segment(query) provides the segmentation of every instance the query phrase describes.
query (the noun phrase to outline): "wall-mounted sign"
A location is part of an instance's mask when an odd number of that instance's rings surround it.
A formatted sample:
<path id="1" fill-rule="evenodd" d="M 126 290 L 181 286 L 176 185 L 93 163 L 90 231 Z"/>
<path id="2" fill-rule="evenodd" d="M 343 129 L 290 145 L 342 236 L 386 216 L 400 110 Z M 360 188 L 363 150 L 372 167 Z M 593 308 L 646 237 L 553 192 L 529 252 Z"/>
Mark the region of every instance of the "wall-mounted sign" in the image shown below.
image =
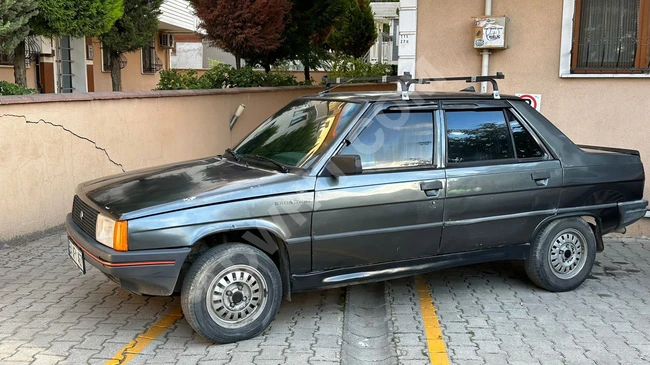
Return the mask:
<path id="1" fill-rule="evenodd" d="M 542 95 L 540 94 L 514 94 L 519 97 L 525 101 L 539 112 L 541 112 L 541 107 Z"/>
<path id="2" fill-rule="evenodd" d="M 487 16 L 483 17 L 474 17 L 475 24 L 474 33 L 474 48 L 479 49 L 503 49 L 507 48 L 506 39 L 506 22 L 507 18 L 505 16 L 497 17 L 490 17 Z"/>

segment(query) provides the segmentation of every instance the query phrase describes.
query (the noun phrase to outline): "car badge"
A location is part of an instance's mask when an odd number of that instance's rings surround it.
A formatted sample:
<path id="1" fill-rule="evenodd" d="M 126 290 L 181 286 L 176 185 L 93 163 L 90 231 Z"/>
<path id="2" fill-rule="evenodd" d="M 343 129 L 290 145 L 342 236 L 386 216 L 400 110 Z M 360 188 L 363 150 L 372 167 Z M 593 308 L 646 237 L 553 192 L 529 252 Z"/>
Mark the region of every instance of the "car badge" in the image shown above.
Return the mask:
<path id="1" fill-rule="evenodd" d="M 84 216 L 84 212 L 82 211 L 81 210 L 79 217 L 80 215 L 80 219 L 83 220 Z"/>

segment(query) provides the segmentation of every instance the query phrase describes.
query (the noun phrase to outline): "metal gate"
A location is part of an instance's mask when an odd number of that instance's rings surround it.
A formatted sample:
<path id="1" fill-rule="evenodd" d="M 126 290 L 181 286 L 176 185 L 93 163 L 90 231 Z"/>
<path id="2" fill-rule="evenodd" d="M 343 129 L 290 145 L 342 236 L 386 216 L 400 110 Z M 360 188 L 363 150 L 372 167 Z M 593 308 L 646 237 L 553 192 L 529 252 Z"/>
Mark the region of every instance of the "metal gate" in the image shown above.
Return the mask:
<path id="1" fill-rule="evenodd" d="M 72 79 L 73 79 L 72 66 L 73 61 L 72 56 L 71 40 L 69 36 L 64 36 L 60 38 L 60 42 L 59 75 L 59 93 L 73 93 L 74 89 Z"/>

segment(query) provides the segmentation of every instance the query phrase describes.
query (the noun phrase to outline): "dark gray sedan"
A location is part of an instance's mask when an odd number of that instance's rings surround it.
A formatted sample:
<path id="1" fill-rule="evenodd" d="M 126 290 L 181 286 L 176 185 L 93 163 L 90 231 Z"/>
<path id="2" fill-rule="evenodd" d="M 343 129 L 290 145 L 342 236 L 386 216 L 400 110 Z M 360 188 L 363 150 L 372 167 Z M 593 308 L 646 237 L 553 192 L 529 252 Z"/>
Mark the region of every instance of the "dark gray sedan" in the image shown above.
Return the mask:
<path id="1" fill-rule="evenodd" d="M 293 292 L 390 279 L 456 266 L 498 260 L 523 260 L 531 282 L 549 291 L 569 291 L 579 286 L 589 276 L 597 253 L 604 249 L 602 234 L 622 231 L 645 214 L 647 202 L 643 200 L 644 170 L 637 151 L 576 145 L 555 126 L 518 97 L 469 93 L 411 93 L 325 93 L 295 100 L 268 119 L 240 143 L 218 156 L 126 173 L 83 183 L 77 189 L 72 211 L 66 219 L 70 255 L 84 273 L 87 262 L 127 290 L 146 295 L 181 295 L 185 317 L 198 333 L 219 343 L 231 342 L 258 336 L 272 321 L 283 297 L 290 299 Z"/>

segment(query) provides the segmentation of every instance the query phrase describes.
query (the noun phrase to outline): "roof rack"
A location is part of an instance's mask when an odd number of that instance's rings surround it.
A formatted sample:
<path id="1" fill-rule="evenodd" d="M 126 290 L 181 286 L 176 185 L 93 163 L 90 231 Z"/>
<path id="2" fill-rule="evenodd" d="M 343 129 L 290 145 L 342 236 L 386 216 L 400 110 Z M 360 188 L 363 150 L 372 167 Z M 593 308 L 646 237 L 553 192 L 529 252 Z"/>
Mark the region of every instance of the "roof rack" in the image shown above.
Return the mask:
<path id="1" fill-rule="evenodd" d="M 336 87 L 331 87 L 332 84 L 345 84 L 354 81 L 362 81 L 382 83 L 391 83 L 396 82 L 401 85 L 402 100 L 409 100 L 408 91 L 411 85 L 418 84 L 429 84 L 432 82 L 455 81 L 464 81 L 468 83 L 485 82 L 491 82 L 493 90 L 493 97 L 500 100 L 500 95 L 497 81 L 506 78 L 502 72 L 497 72 L 496 75 L 484 76 L 451 77 L 429 78 L 413 78 L 409 72 L 405 72 L 402 76 L 361 77 L 357 78 L 330 78 L 326 76 L 322 79 L 326 85 L 325 90 L 320 94 L 325 94 Z"/>

